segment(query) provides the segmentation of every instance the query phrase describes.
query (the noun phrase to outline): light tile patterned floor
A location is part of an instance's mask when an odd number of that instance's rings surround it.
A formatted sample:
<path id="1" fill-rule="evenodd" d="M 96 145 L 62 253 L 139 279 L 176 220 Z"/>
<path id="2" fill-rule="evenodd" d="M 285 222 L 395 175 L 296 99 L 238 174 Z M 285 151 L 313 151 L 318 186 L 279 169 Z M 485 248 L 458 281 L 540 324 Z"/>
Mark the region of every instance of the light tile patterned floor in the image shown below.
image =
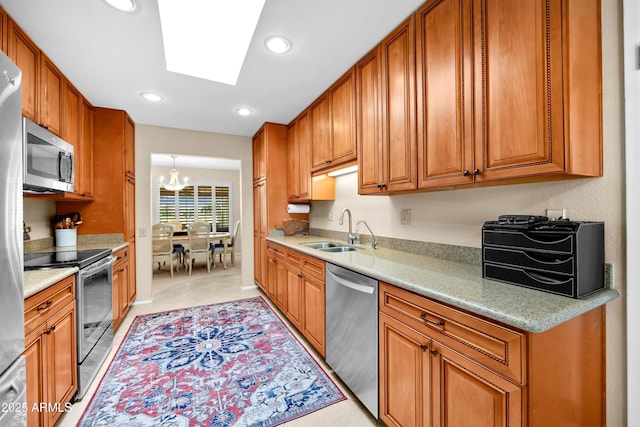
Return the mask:
<path id="1" fill-rule="evenodd" d="M 73 404 L 71 410 L 58 421 L 57 427 L 68 427 L 75 426 L 106 370 L 110 361 L 136 315 L 156 312 L 197 305 L 203 305 L 251 297 L 263 294 L 257 289 L 241 290 L 240 260 L 236 260 L 236 266 L 225 270 L 221 268 L 213 270 L 209 275 L 204 265 L 195 265 L 191 278 L 183 270 L 172 278 L 166 268 L 160 271 L 155 266 L 152 285 L 153 303 L 133 306 L 115 334 L 113 348 L 102 368 L 83 399 Z M 348 399 L 283 425 L 289 427 L 322 427 L 326 426 L 339 427 L 359 427 L 376 426 L 376 421 L 350 393 L 316 353 L 306 343 L 284 317 L 280 316 L 315 358 L 346 395 Z M 277 308 L 276 313 L 281 314 Z"/>

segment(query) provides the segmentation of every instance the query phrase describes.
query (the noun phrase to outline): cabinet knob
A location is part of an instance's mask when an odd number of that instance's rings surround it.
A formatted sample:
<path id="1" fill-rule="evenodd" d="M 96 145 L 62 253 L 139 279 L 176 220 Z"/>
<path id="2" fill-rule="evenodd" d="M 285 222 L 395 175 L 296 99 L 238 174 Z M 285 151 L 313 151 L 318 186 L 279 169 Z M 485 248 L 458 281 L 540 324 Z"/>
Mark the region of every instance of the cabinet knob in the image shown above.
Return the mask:
<path id="1" fill-rule="evenodd" d="M 431 349 L 430 352 L 433 357 L 436 357 L 438 355 L 438 351 L 433 349 Z"/>
<path id="2" fill-rule="evenodd" d="M 478 169 L 474 169 L 474 172 L 473 170 L 474 175 L 478 175 L 482 172 Z"/>
<path id="3" fill-rule="evenodd" d="M 423 352 L 425 352 L 430 348 L 426 345 L 421 345 L 420 348 L 421 348 Z"/>
<path id="4" fill-rule="evenodd" d="M 331 164 L 331 160 L 326 160 L 325 163 L 329 164 L 330 162 Z"/>
<path id="5" fill-rule="evenodd" d="M 469 175 L 469 171 L 468 170 L 464 170 L 463 172 L 463 176 L 467 176 Z"/>

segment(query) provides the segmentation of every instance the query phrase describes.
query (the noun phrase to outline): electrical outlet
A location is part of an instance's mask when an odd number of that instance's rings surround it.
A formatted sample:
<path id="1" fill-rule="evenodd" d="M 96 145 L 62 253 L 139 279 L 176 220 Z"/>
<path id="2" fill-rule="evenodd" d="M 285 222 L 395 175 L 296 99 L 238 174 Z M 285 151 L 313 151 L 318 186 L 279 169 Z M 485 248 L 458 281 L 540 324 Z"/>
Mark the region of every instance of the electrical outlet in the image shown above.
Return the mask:
<path id="1" fill-rule="evenodd" d="M 401 225 L 408 225 L 412 224 L 412 214 L 411 209 L 402 209 L 401 212 Z"/>
<path id="2" fill-rule="evenodd" d="M 563 208 L 564 209 L 555 209 L 547 208 L 546 211 L 546 215 L 549 219 L 549 220 L 553 221 L 557 220 L 561 218 L 567 218 L 567 210 Z"/>
<path id="3" fill-rule="evenodd" d="M 333 211 L 331 210 L 329 210 L 327 216 L 327 220 L 329 221 L 333 221 Z"/>

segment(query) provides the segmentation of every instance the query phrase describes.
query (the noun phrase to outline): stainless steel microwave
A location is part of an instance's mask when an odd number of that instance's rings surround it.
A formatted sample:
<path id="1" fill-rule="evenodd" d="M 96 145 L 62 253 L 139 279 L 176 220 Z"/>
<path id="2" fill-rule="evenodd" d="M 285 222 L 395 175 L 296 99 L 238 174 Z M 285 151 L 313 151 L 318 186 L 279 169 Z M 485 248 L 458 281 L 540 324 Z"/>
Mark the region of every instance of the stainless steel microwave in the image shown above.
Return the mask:
<path id="1" fill-rule="evenodd" d="M 44 128 L 27 118 L 23 118 L 23 148 L 24 176 L 23 191 L 33 193 L 74 192 L 74 147 Z"/>

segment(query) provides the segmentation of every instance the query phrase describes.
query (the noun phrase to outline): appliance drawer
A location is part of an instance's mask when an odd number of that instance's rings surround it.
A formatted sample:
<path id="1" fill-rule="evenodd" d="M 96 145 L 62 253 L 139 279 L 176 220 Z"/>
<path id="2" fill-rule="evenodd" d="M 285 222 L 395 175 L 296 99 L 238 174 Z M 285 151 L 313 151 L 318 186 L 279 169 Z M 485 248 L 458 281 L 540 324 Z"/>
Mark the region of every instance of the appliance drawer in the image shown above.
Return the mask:
<path id="1" fill-rule="evenodd" d="M 575 257 L 570 255 L 507 249 L 484 247 L 484 261 L 490 263 L 498 263 L 513 266 L 570 275 L 575 273 Z"/>
<path id="2" fill-rule="evenodd" d="M 73 275 L 26 299 L 24 304 L 25 324 L 25 337 L 34 330 L 60 308 L 63 307 L 70 302 L 75 300 L 75 275 Z"/>
<path id="3" fill-rule="evenodd" d="M 523 385 L 527 382 L 524 370 L 525 362 L 525 338 L 524 334 L 462 311 L 444 305 L 427 298 L 385 283 L 380 283 L 380 310 L 390 316 L 421 333 L 446 345 L 476 362 Z"/>
<path id="4" fill-rule="evenodd" d="M 571 276 L 567 276 L 510 266 L 500 265 L 496 265 L 487 263 L 483 267 L 484 277 L 489 279 L 496 280 L 534 289 L 541 290 L 561 295 L 572 297 L 583 296 L 578 294 L 575 284 L 575 279 Z"/>
<path id="5" fill-rule="evenodd" d="M 483 230 L 483 241 L 484 245 L 496 245 L 502 247 L 518 248 L 522 249 L 546 251 L 571 254 L 574 250 L 575 244 L 575 236 L 572 234 L 552 233 L 546 232 L 523 232 L 511 231 L 489 230 Z"/>

